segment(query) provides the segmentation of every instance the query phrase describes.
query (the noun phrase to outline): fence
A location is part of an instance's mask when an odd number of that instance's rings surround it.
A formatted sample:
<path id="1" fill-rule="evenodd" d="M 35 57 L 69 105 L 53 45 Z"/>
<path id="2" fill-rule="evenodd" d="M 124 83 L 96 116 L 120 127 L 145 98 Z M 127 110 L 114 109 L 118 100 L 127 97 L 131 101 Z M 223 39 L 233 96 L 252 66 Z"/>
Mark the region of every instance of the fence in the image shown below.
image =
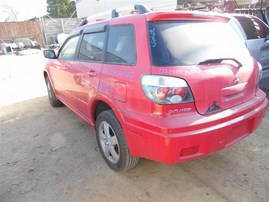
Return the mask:
<path id="1" fill-rule="evenodd" d="M 44 46 L 44 41 L 42 33 L 42 26 L 41 28 L 39 19 L 34 21 L 14 22 L 0 22 L 0 39 L 1 39 L 0 43 L 3 42 L 12 41 L 17 38 L 29 38 L 33 40 L 35 40 L 42 46 Z"/>
<path id="2" fill-rule="evenodd" d="M 20 38 L 29 38 L 36 41 L 43 47 L 47 45 L 52 43 L 52 38 L 56 38 L 57 34 L 64 33 L 69 34 L 72 30 L 78 26 L 79 22 L 78 18 L 57 18 L 53 19 L 48 17 L 42 17 L 41 20 L 28 21 L 20 22 L 0 22 L 0 43 L 7 42 L 11 42 L 15 40 L 13 39 Z"/>

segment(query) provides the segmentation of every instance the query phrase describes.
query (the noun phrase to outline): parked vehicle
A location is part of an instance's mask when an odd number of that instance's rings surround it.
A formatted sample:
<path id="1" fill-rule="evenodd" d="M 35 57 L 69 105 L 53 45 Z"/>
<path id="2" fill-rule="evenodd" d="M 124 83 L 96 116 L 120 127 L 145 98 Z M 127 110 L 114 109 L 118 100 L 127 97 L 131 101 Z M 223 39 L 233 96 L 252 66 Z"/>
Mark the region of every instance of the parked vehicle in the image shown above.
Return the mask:
<path id="1" fill-rule="evenodd" d="M 238 33 L 244 42 L 246 43 L 247 47 L 251 54 L 262 66 L 263 71 L 262 72 L 262 78 L 261 82 L 268 80 L 269 80 L 269 27 L 263 21 L 256 17 L 251 15 L 239 14 L 231 14 L 231 21 L 230 23 Z"/>
<path id="2" fill-rule="evenodd" d="M 131 16 L 117 17 L 93 24 L 87 24 L 74 30 L 56 55 L 52 49 L 44 51 L 45 57 L 50 58 L 44 70 L 44 77 L 47 85 L 50 104 L 55 108 L 64 104 L 72 110 L 88 123 L 96 129 L 97 140 L 102 156 L 110 168 L 116 171 L 123 171 L 134 167 L 138 162 L 138 158 L 145 158 L 164 163 L 176 163 L 207 155 L 231 146 L 254 132 L 261 123 L 266 111 L 268 101 L 264 92 L 259 89 L 259 63 L 251 57 L 245 45 L 238 37 L 228 24 L 229 18 L 219 15 L 191 12 L 149 12 L 145 9 L 140 14 Z"/>
<path id="3" fill-rule="evenodd" d="M 0 44 L 0 54 L 6 54 L 4 55 L 11 53 L 15 52 L 13 51 L 16 50 L 18 47 L 18 45 L 14 43 L 11 43 L 13 42 L 9 40 L 7 41 L 0 40 L 3 42 Z"/>
<path id="4" fill-rule="evenodd" d="M 30 40 L 32 39 L 26 38 L 18 38 L 13 41 L 5 42 L 0 44 L 0 49 L 3 54 L 14 53 L 18 54 L 21 52 L 19 51 L 24 51 L 26 49 L 41 49 L 41 46 L 35 41 Z"/>
<path id="5" fill-rule="evenodd" d="M 18 38 L 14 40 L 14 43 L 18 44 L 22 44 L 20 45 L 20 49 L 24 48 L 27 49 L 41 49 L 40 45 L 35 41 L 30 40 L 32 39 L 26 38 Z"/>

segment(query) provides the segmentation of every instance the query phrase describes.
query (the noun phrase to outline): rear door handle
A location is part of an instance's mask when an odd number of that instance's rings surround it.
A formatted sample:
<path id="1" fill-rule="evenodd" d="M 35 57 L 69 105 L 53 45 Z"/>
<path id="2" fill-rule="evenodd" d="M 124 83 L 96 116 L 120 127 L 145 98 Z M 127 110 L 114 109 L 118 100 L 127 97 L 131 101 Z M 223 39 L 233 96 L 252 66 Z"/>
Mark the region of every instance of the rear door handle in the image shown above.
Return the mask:
<path id="1" fill-rule="evenodd" d="M 96 76 L 97 74 L 95 70 L 91 70 L 86 73 L 90 76 Z"/>

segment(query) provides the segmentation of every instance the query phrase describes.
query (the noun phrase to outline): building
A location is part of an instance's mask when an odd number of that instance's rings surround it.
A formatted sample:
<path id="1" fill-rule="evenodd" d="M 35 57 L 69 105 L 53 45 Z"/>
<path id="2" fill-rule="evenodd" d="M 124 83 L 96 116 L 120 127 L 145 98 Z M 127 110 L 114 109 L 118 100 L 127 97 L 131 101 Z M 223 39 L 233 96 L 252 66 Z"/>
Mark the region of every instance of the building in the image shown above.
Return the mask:
<path id="1" fill-rule="evenodd" d="M 99 15 L 101 13 L 105 14 L 109 11 L 109 15 L 112 9 L 119 8 L 123 8 L 129 5 L 134 4 L 142 3 L 145 4 L 154 10 L 175 10 L 177 6 L 177 1 L 175 0 L 165 0 L 167 1 L 159 0 L 109 0 L 76 0 L 77 15 L 79 19 L 85 18 L 89 16 Z M 186 2 L 188 1 L 186 0 L 182 0 Z"/>
<path id="2" fill-rule="evenodd" d="M 237 8 L 247 8 L 245 9 L 254 8 L 260 8 L 261 3 L 263 3 L 264 7 L 269 4 L 269 0 L 76 0 L 77 15 L 79 19 L 83 19 L 88 18 L 88 21 L 96 21 L 106 19 L 110 17 L 112 9 L 117 9 L 121 10 L 127 9 L 127 6 L 130 5 L 142 3 L 146 5 L 151 9 L 156 11 L 165 10 L 181 10 L 202 9 L 207 8 L 207 5 L 211 6 L 211 10 L 212 8 L 216 8 L 216 10 L 222 11 L 224 6 L 223 6 L 225 1 L 234 1 Z"/>

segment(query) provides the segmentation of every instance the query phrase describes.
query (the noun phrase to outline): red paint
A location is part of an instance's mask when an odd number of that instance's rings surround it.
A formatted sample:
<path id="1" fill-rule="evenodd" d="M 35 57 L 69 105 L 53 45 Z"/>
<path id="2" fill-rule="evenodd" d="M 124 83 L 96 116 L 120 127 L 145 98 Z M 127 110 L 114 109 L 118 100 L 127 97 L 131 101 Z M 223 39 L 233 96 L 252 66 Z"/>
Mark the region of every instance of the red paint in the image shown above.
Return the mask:
<path id="1" fill-rule="evenodd" d="M 257 88 L 258 78 L 258 65 L 250 58 L 246 59 L 241 68 L 228 64 L 219 64 L 163 67 L 155 67 L 151 65 L 147 25 L 147 21 L 168 20 L 194 20 L 219 21 L 224 23 L 228 21 L 227 17 L 199 15 L 188 12 L 174 12 L 170 13 L 160 12 L 112 19 L 103 23 L 109 26 L 113 25 L 132 24 L 135 30 L 136 65 L 109 64 L 104 62 L 98 63 L 83 62 L 74 60 L 68 61 L 54 59 L 47 63 L 45 70 L 50 78 L 57 97 L 59 99 L 88 123 L 95 127 L 95 106 L 101 101 L 107 104 L 114 112 L 121 124 L 131 153 L 136 156 L 166 163 L 173 163 L 188 160 L 215 152 L 225 148 L 239 141 L 254 132 L 261 123 L 266 111 L 268 103 L 264 92 Z M 179 104 L 168 104 L 162 105 L 150 100 L 145 94 L 142 88 L 141 79 L 143 75 L 151 75 L 168 76 L 181 79 L 187 83 L 193 98 L 191 102 Z M 186 88 L 174 87 L 159 87 L 157 96 L 161 101 L 172 94 L 186 98 Z M 210 113 L 206 113 L 208 109 L 214 109 L 216 103 L 221 109 Z M 96 25 L 86 25 L 81 29 Z"/>

